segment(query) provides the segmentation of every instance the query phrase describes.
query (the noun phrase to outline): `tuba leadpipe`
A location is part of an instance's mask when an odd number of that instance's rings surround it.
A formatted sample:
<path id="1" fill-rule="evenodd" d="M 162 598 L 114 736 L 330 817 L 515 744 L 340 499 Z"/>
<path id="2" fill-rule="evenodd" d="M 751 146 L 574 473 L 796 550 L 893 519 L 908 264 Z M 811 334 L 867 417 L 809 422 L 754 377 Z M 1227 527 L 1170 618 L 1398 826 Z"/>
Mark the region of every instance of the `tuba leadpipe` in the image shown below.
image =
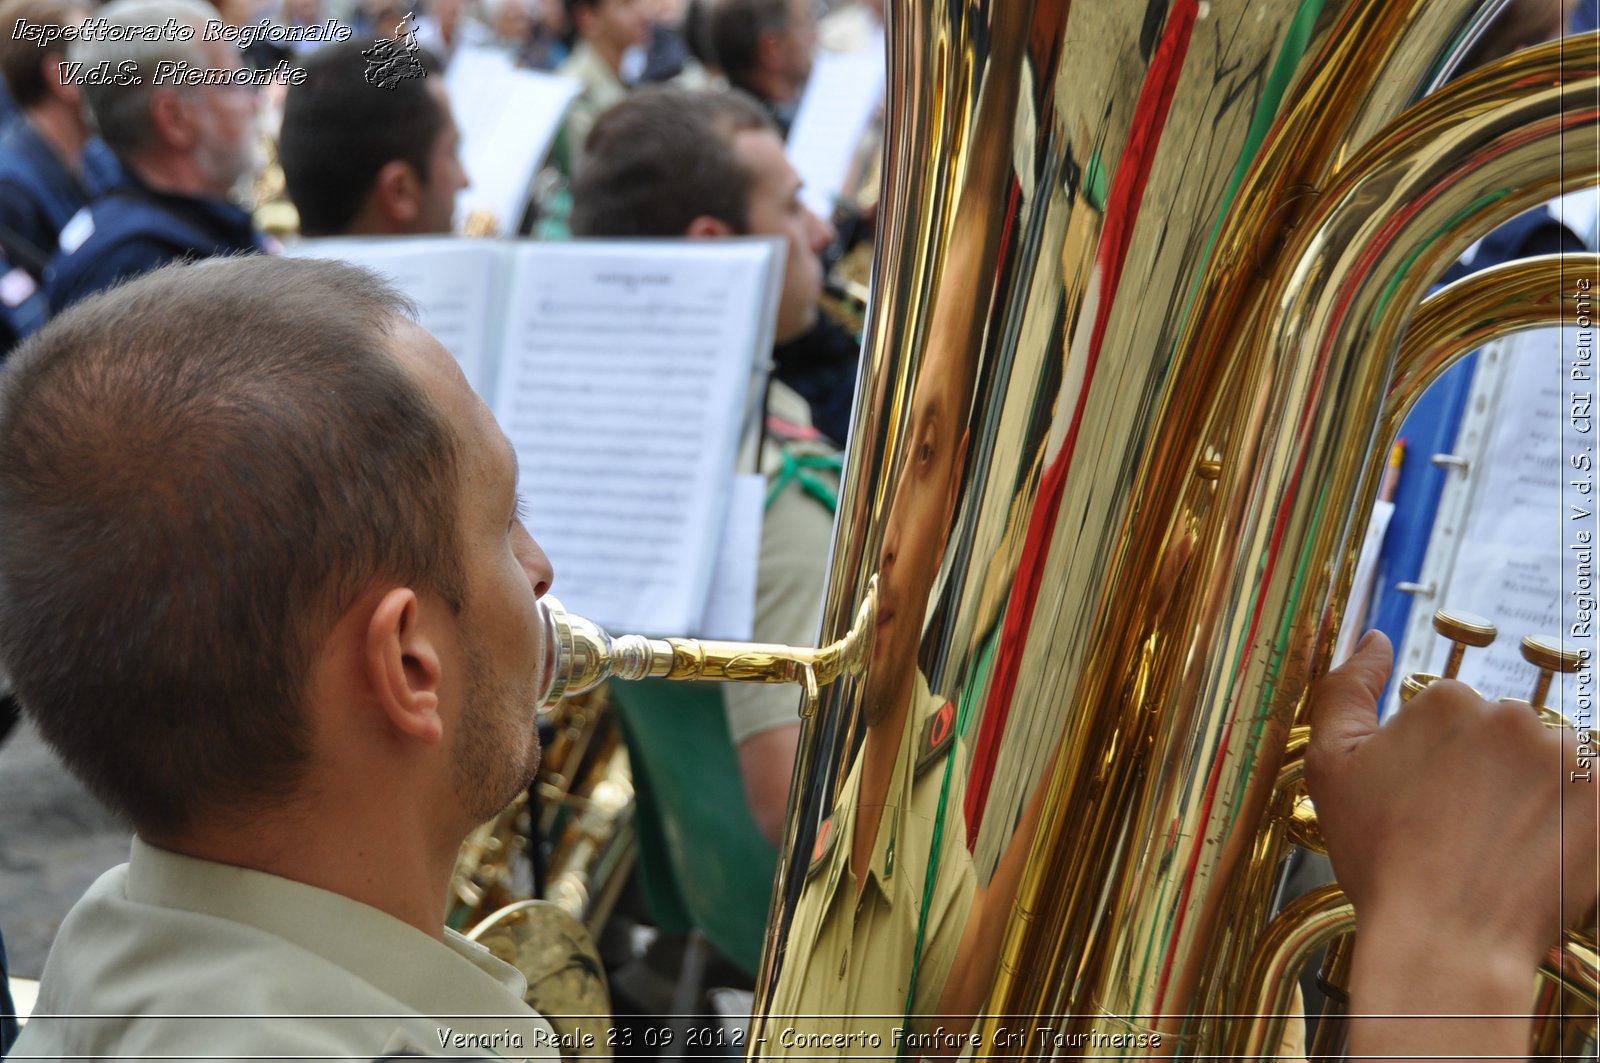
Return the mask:
<path id="1" fill-rule="evenodd" d="M 800 685 L 806 691 L 805 716 L 815 710 L 821 687 L 847 674 L 859 674 L 866 666 L 876 614 L 876 592 L 870 584 L 851 629 L 831 645 L 815 648 L 679 637 L 659 638 L 630 634 L 615 637 L 588 619 L 569 612 L 554 597 L 545 597 L 556 646 L 556 667 L 542 706 L 547 711 L 565 698 L 590 691 L 608 679 L 631 681 L 658 679 Z"/>

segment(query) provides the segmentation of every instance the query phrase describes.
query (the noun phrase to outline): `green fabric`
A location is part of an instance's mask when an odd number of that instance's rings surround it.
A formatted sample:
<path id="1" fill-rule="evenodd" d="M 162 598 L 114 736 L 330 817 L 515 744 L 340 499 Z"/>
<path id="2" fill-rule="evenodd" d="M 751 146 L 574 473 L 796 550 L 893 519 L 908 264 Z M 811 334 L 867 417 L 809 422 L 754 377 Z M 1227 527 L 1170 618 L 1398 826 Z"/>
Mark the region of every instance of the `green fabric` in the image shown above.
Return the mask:
<path id="1" fill-rule="evenodd" d="M 635 790 L 640 884 L 651 913 L 662 929 L 675 932 L 698 926 L 717 949 L 753 976 L 759 962 L 778 853 L 761 834 L 750 813 L 736 757 L 727 729 L 722 696 L 714 686 L 657 680 L 629 683 L 613 682 L 610 687 L 626 736 Z"/>
<path id="2" fill-rule="evenodd" d="M 823 480 L 810 474 L 814 471 L 828 471 L 837 474 L 842 470 L 843 458 L 838 454 L 796 454 L 785 448 L 782 452 L 782 467 L 773 478 L 766 497 L 765 507 L 769 509 L 791 482 L 798 483 L 802 490 L 823 504 L 831 514 L 837 511 L 838 493 Z"/>

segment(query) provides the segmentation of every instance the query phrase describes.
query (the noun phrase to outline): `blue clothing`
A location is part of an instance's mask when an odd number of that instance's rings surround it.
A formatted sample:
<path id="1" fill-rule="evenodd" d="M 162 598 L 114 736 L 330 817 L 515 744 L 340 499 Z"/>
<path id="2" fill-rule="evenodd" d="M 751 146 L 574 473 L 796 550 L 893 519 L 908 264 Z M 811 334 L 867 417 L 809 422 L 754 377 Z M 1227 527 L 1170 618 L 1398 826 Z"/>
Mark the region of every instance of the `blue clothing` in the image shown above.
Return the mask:
<path id="1" fill-rule="evenodd" d="M 55 251 L 60 230 L 72 216 L 116 182 L 120 171 L 114 157 L 98 138 L 91 141 L 84 154 L 82 179 L 78 178 L 26 117 L 14 121 L 0 136 L 0 241 L 4 242 L 15 265 L 21 265 L 40 281 L 46 264 Z"/>
<path id="2" fill-rule="evenodd" d="M 44 290 L 34 279 L 31 273 L 12 262 L 6 252 L 4 245 L 0 242 L 0 366 L 15 345 L 42 325 L 48 315 L 48 305 Z"/>
<path id="3" fill-rule="evenodd" d="M 810 407 L 812 424 L 842 448 L 847 441 L 860 363 L 860 345 L 847 330 L 824 313 L 819 315 L 816 325 L 801 337 L 775 347 L 773 376 L 806 399 Z"/>
<path id="4" fill-rule="evenodd" d="M 1571 31 L 1575 33 L 1592 31 L 1600 28 L 1600 0 L 1582 0 L 1573 14 L 1570 27 Z"/>
<path id="5" fill-rule="evenodd" d="M 77 214 L 62 231 L 59 250 L 47 271 L 46 286 L 52 311 L 57 312 L 89 295 L 174 261 L 262 251 L 265 247 L 247 212 L 227 201 L 155 191 L 127 172 L 121 183 Z"/>

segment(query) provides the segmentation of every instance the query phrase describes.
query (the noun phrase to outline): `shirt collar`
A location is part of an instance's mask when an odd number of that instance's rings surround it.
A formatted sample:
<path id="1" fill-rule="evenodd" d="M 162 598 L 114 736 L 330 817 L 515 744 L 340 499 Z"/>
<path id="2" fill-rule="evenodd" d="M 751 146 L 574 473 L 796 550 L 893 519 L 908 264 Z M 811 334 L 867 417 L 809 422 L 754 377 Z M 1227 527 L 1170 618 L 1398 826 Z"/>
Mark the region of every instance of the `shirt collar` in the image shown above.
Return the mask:
<path id="1" fill-rule="evenodd" d="M 252 216 L 248 211 L 225 199 L 158 190 L 148 185 L 129 166 L 122 166 L 119 181 L 136 197 L 162 205 L 176 214 L 190 218 L 219 237 L 230 246 L 240 249 L 252 246 L 261 247 L 261 239 L 254 229 Z"/>
<path id="2" fill-rule="evenodd" d="M 445 1016 L 501 1013 L 522 1002 L 527 982 L 517 969 L 495 958 L 487 949 L 447 929 L 441 941 L 373 907 L 333 892 L 259 871 L 192 858 L 153 846 L 135 836 L 128 866 L 127 895 L 131 901 L 219 917 L 264 931 L 352 972 L 422 1014 Z M 514 998 L 514 1003 L 492 991 L 496 987 Z M 441 971 L 456 971 L 454 977 L 440 978 Z"/>
<path id="3" fill-rule="evenodd" d="M 926 679 L 918 668 L 890 784 L 867 872 L 869 881 L 887 901 L 891 896 L 890 889 L 894 875 L 910 873 L 904 865 L 905 830 L 910 817 L 920 730 L 932 697 Z"/>

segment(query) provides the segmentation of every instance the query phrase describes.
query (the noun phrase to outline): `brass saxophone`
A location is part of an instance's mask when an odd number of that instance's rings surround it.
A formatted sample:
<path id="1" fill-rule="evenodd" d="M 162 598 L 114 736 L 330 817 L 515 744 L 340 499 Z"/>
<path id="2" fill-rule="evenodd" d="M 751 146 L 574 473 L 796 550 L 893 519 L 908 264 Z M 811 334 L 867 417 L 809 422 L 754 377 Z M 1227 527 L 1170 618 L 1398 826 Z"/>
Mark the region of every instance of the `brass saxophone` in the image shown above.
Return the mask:
<path id="1" fill-rule="evenodd" d="M 649 647 L 582 631 L 562 660 L 588 684 L 609 672 L 806 681 L 821 706 L 805 724 L 750 1038 L 752 1054 L 1202 1055 L 1274 1052 L 1280 1026 L 1228 1021 L 1283 1012 L 1289 962 L 1350 925 L 1337 891 L 1307 899 L 1295 925 L 1270 919 L 1275 870 L 1292 840 L 1314 840 L 1314 825 L 1293 789 L 1303 693 L 1326 661 L 1396 418 L 1447 355 L 1395 352 L 1429 284 L 1475 239 L 1524 210 L 1597 179 L 1600 44 L 1593 35 L 1531 50 L 1444 84 L 1500 5 L 1469 0 L 1153 0 L 890 0 L 885 217 L 823 627 L 831 684 L 820 685 L 816 653 L 746 652 L 673 639 Z M 1568 992 L 1596 986 L 1592 941 L 1552 957 Z"/>

